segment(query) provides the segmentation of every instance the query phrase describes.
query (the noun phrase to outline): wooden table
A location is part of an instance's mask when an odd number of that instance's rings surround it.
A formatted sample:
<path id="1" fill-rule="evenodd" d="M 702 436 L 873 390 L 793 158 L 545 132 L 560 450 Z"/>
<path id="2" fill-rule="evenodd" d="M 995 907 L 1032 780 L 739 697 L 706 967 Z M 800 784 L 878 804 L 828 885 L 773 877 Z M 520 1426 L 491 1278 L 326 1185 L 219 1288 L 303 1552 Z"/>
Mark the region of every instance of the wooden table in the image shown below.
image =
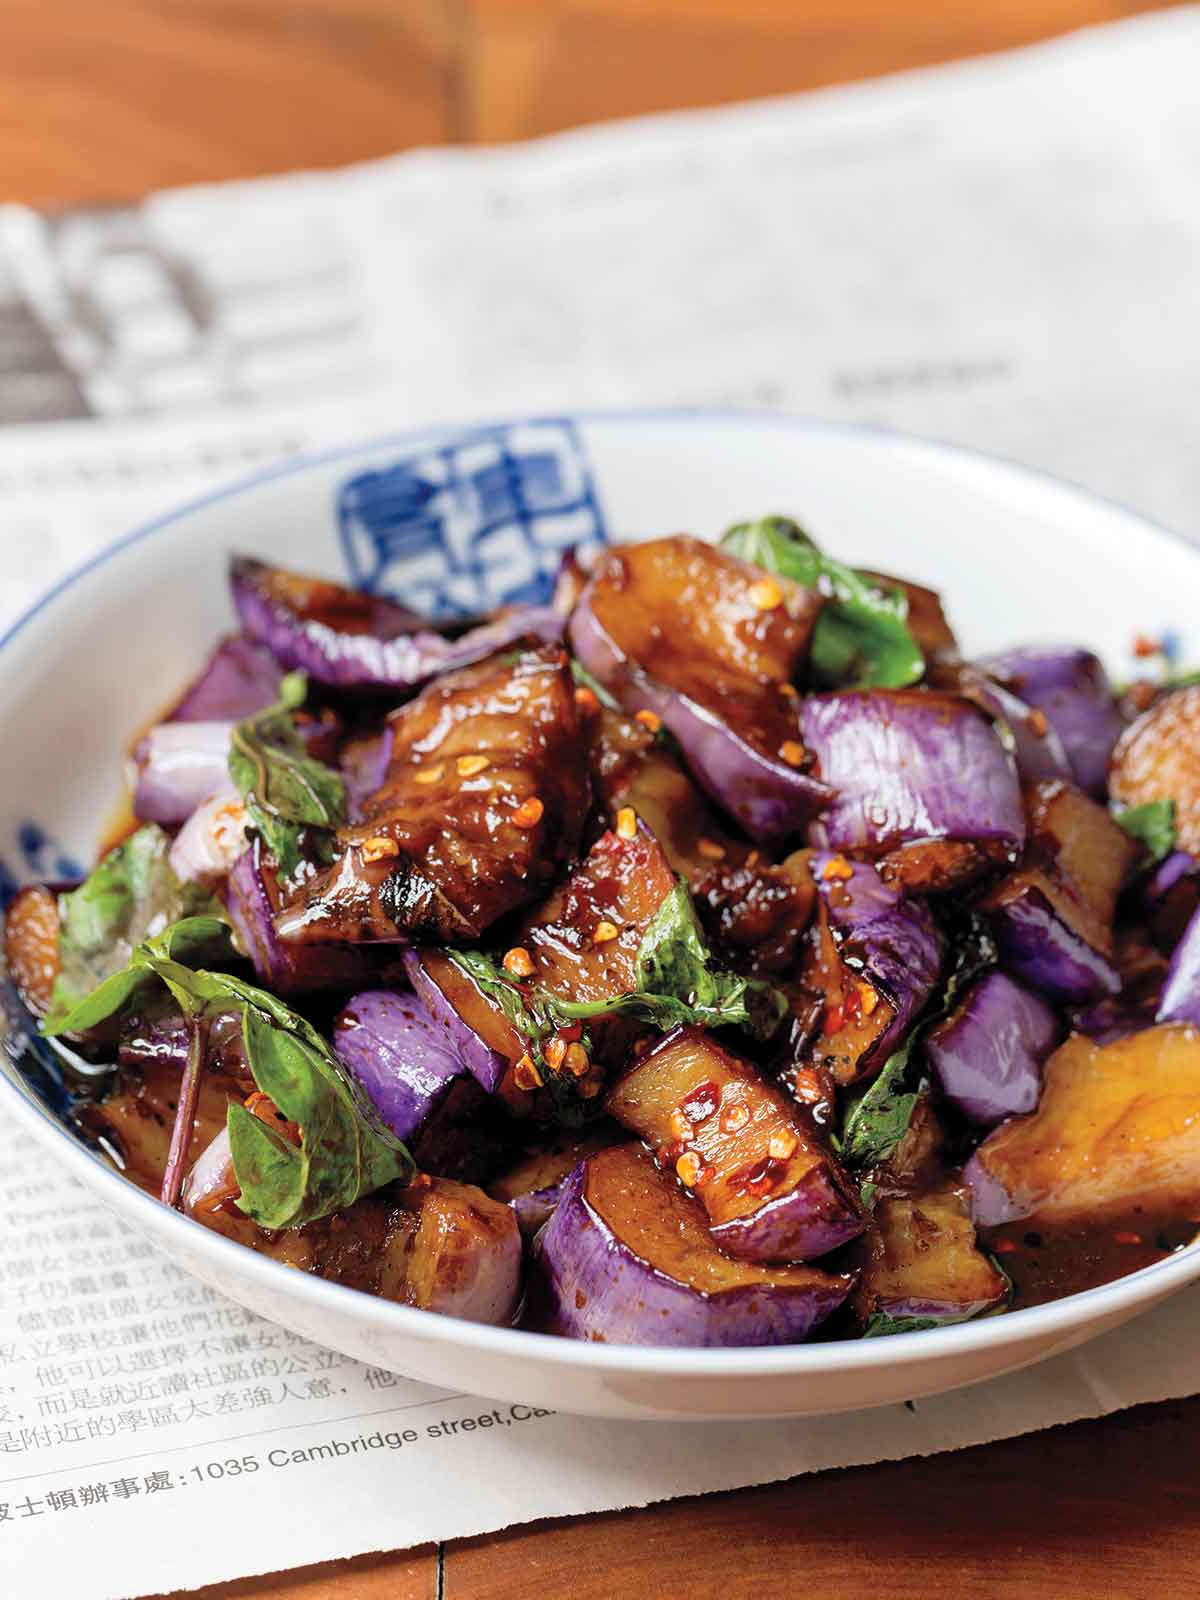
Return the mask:
<path id="1" fill-rule="evenodd" d="M 0 0 L 0 197 L 44 204 L 130 197 L 158 185 L 340 163 L 424 143 L 498 140 L 535 135 L 587 120 L 799 89 L 1004 47 L 1148 8 L 1126 0 L 236 0 Z M 1127 1600 L 1177 1600 L 1200 1590 L 1200 1398 L 936 1458 L 801 1478 L 788 1484 L 571 1522 L 541 1524 L 500 1535 L 202 1590 L 211 1599 L 367 1600 L 666 1597 L 688 1600 L 812 1592 L 827 1600 L 856 1600 L 885 1587 L 901 1595 L 1087 1600 L 1102 1592 Z"/>

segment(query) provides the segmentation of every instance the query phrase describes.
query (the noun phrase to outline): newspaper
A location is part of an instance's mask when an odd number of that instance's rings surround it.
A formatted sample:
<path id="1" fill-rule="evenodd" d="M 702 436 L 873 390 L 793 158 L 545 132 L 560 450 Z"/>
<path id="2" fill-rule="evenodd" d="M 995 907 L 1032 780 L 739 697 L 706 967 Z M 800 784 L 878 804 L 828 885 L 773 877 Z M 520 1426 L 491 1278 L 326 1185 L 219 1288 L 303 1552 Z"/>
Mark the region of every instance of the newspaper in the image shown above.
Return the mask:
<path id="1" fill-rule="evenodd" d="M 955 440 L 1047 468 L 1191 532 L 1200 520 L 1200 464 L 1190 415 L 1200 373 L 1197 309 L 1200 13 L 1186 8 L 1018 53 L 791 100 L 614 125 L 511 149 L 426 151 L 346 171 L 155 194 L 140 204 L 46 215 L 0 206 L 0 625 L 108 538 L 217 483 L 298 454 L 429 420 L 636 405 L 764 407 L 876 422 Z M 10 1128 L 0 1127 L 0 1559 L 11 1593 L 99 1600 L 740 1483 L 967 1444 L 1193 1389 L 1194 1293 L 1078 1354 L 956 1396 L 824 1423 L 719 1427 L 704 1451 L 689 1428 L 588 1423 L 431 1390 L 316 1349 L 189 1280 L 103 1213 Z"/>

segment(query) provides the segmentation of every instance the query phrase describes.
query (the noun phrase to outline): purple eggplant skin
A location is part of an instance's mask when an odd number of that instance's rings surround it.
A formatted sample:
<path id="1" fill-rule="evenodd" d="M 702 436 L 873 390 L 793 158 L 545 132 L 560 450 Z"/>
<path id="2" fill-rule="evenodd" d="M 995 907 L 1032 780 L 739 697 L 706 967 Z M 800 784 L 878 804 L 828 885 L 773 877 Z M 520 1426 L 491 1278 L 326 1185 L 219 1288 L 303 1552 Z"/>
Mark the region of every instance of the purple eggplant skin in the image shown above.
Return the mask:
<path id="1" fill-rule="evenodd" d="M 466 1073 L 462 1061 L 448 1045 L 445 1033 L 414 994 L 378 989 L 355 994 L 333 1023 L 332 1041 L 335 1052 L 371 1100 L 385 1124 L 403 1141 L 412 1141 L 441 1104 L 455 1081 Z"/>
<path id="2" fill-rule="evenodd" d="M 1005 737 L 1010 737 L 1018 774 L 1023 782 L 1036 782 L 1060 778 L 1071 779 L 1073 775 L 1066 751 L 1057 733 L 1048 720 L 979 668 L 968 663 L 956 664 L 938 670 L 933 686 L 947 688 L 978 705 L 995 723 L 1004 725 Z"/>
<path id="3" fill-rule="evenodd" d="M 812 858 L 813 877 L 827 912 L 844 960 L 862 970 L 874 988 L 892 1004 L 896 1017 L 871 1047 L 869 1058 L 862 1062 L 860 1075 L 866 1075 L 872 1062 L 881 1065 L 898 1048 L 930 998 L 940 977 L 945 943 L 925 900 L 907 896 L 886 884 L 873 866 L 864 862 L 848 862 L 830 852 L 815 851 Z"/>
<path id="4" fill-rule="evenodd" d="M 222 640 L 215 648 L 201 672 L 162 721 L 187 722 L 241 721 L 275 704 L 283 672 L 266 646 L 244 635 L 232 635 Z"/>
<path id="5" fill-rule="evenodd" d="M 303 670 L 315 682 L 343 692 L 399 692 L 415 688 L 436 675 L 472 664 L 525 638 L 556 643 L 563 635 L 564 619 L 550 606 L 520 606 L 451 640 L 427 627 L 413 632 L 413 613 L 380 598 L 363 596 L 330 583 L 302 580 L 247 558 L 234 558 L 231 564 L 231 586 L 236 609 L 246 633 L 266 646 L 282 668 Z M 304 601 L 318 590 L 321 602 L 309 611 Z M 298 605 L 290 600 L 290 589 L 305 597 Z"/>
<path id="6" fill-rule="evenodd" d="M 1156 1018 L 1157 1023 L 1184 1022 L 1200 1026 L 1200 908 L 1193 915 L 1172 955 Z"/>
<path id="7" fill-rule="evenodd" d="M 800 834 L 808 822 L 833 799 L 830 787 L 804 772 L 750 744 L 736 728 L 690 695 L 655 679 L 649 667 L 628 656 L 605 628 L 590 603 L 590 584 L 572 615 L 569 630 L 571 646 L 581 663 L 620 700 L 627 712 L 645 710 L 656 714 L 677 740 L 694 778 L 718 806 L 732 816 L 757 843 L 777 845 Z"/>
<path id="8" fill-rule="evenodd" d="M 975 705 L 957 696 L 922 690 L 855 690 L 807 696 L 800 707 L 804 746 L 816 759 L 821 779 L 837 791 L 835 800 L 808 832 L 811 844 L 832 849 L 883 853 L 910 842 L 946 839 L 994 847 L 1003 854 L 1018 853 L 1026 838 L 1026 823 L 1015 761 L 988 720 Z"/>
<path id="9" fill-rule="evenodd" d="M 458 1012 L 426 969 L 419 950 L 410 948 L 403 955 L 404 972 L 415 993 L 421 1000 L 434 1026 L 438 1028 L 465 1067 L 487 1093 L 495 1093 L 510 1063 L 507 1057 L 490 1047 Z"/>
<path id="10" fill-rule="evenodd" d="M 993 907 L 989 922 L 996 942 L 1001 966 L 1017 979 L 1056 1002 L 1069 1005 L 1084 1005 L 1118 993 L 1122 982 L 1112 962 L 1073 929 L 1036 882 L 1028 881 L 1011 897 Z"/>
<path id="11" fill-rule="evenodd" d="M 810 1261 L 822 1257 L 862 1233 L 864 1222 L 856 1185 L 832 1159 L 814 1166 L 788 1193 L 768 1201 L 750 1214 L 708 1226 L 712 1238 L 724 1251 L 740 1260 L 767 1263 L 785 1261 Z"/>
<path id="12" fill-rule="evenodd" d="M 345 783 L 347 802 L 347 819 L 351 824 L 362 820 L 364 803 L 383 785 L 391 759 L 394 728 L 388 723 L 380 733 L 370 738 L 356 739 L 349 742 L 343 751 L 339 765 Z"/>
<path id="13" fill-rule="evenodd" d="M 945 1097 L 976 1127 L 990 1128 L 1010 1116 L 1035 1110 L 1040 1093 L 1042 1065 L 1061 1038 L 1062 1030 L 1055 1012 L 1043 999 L 1018 985 L 1008 975 L 994 970 L 974 984 L 948 1018 L 931 1030 L 925 1040 L 925 1053 Z"/>
<path id="14" fill-rule="evenodd" d="M 977 1149 L 963 1168 L 962 1181 L 971 1190 L 971 1208 L 974 1221 L 979 1227 L 994 1227 L 1022 1219 L 1029 1214 L 1029 1208 L 1016 1199 L 999 1179 L 992 1174 Z"/>
<path id="15" fill-rule="evenodd" d="M 138 819 L 168 825 L 183 824 L 202 803 L 229 785 L 228 754 L 233 722 L 225 721 L 177 721 L 161 723 L 150 729 L 134 748 L 133 761 L 136 772 L 132 808 Z"/>
<path id="16" fill-rule="evenodd" d="M 1043 713 L 1064 747 L 1075 783 L 1094 798 L 1102 799 L 1106 794 L 1109 759 L 1125 724 L 1102 664 L 1093 653 L 1070 645 L 1020 648 L 989 656 L 978 663 L 986 673 L 1000 680 L 1026 704 Z"/>
<path id="17" fill-rule="evenodd" d="M 770 1267 L 727 1260 L 709 1238 L 700 1206 L 657 1169 L 651 1156 L 640 1146 L 620 1146 L 621 1160 L 629 1167 L 634 1208 L 623 1238 L 589 1200 L 588 1173 L 612 1152 L 579 1163 L 566 1181 L 559 1204 L 532 1244 L 530 1300 L 538 1326 L 563 1336 L 595 1342 L 653 1346 L 746 1347 L 798 1343 L 838 1308 L 853 1286 L 853 1277 L 827 1274 L 813 1267 Z M 650 1221 L 664 1206 L 676 1213 L 668 1250 Z"/>
<path id="18" fill-rule="evenodd" d="M 280 940 L 275 928 L 275 908 L 260 845 L 257 841 L 239 857 L 223 886 L 222 897 L 239 944 L 252 962 L 261 984 L 283 996 L 335 988 L 360 988 L 371 982 L 400 976 L 399 957 L 390 952 L 382 959 L 374 959 L 367 948 L 344 945 L 289 945 Z"/>

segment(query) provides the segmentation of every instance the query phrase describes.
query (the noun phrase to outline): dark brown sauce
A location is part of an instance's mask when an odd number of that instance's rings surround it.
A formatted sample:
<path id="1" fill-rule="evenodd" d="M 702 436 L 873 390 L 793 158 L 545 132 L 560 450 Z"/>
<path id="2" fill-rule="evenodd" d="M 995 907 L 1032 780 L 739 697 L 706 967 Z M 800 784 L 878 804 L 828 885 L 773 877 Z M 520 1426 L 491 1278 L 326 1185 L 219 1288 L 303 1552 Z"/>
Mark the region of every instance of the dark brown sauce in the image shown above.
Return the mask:
<path id="1" fill-rule="evenodd" d="M 1165 1216 L 1141 1207 L 1102 1222 L 1088 1222 L 1069 1227 L 1040 1225 L 1036 1217 L 979 1231 L 980 1246 L 993 1254 L 1014 1284 L 1012 1309 L 1039 1305 L 1106 1284 L 1171 1256 L 1193 1242 L 1200 1233 L 1200 1219 Z"/>

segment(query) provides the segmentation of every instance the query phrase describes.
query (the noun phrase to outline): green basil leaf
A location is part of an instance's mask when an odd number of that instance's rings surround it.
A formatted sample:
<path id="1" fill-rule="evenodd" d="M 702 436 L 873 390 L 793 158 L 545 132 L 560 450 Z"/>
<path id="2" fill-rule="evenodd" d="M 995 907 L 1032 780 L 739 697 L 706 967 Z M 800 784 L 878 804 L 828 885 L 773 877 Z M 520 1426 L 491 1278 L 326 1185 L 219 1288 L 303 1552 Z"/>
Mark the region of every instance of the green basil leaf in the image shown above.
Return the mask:
<path id="1" fill-rule="evenodd" d="M 128 969 L 136 949 L 144 941 L 195 915 L 210 916 L 219 909 L 213 897 L 198 885 L 181 882 L 169 865 L 170 838 L 155 823 L 143 826 L 108 853 L 79 887 L 59 897 L 59 970 L 45 1024 L 47 1034 L 78 1031 L 96 1022 L 66 1024 L 66 1018 L 106 980 Z"/>
<path id="2" fill-rule="evenodd" d="M 232 959 L 235 954 L 229 926 L 222 918 L 207 914 L 183 918 L 137 946 L 131 954 L 125 967 L 105 979 L 89 993 L 60 1010 L 56 1002 L 42 1023 L 42 1033 L 47 1036 L 88 1031 L 123 1010 L 141 986 L 161 976 L 158 967 L 203 958 L 217 960 Z M 55 1002 L 60 998 L 56 989 Z"/>
<path id="3" fill-rule="evenodd" d="M 918 680 L 924 673 L 924 658 L 907 625 L 907 600 L 901 590 L 885 591 L 875 581 L 824 555 L 805 531 L 791 519 L 777 516 L 735 526 L 722 537 L 722 546 L 747 561 L 825 595 L 828 599 L 815 626 L 811 656 L 812 670 L 828 684 L 901 688 Z"/>
<path id="4" fill-rule="evenodd" d="M 910 1062 L 916 1035 L 910 1035 L 901 1048 L 890 1057 L 879 1074 L 864 1091 L 849 1102 L 840 1136 L 833 1141 L 846 1165 L 857 1168 L 866 1168 L 884 1161 L 894 1152 L 908 1130 L 920 1091 L 908 1087 Z"/>
<path id="5" fill-rule="evenodd" d="M 1160 862 L 1174 850 L 1176 842 L 1176 806 L 1173 798 L 1163 798 L 1132 807 L 1115 814 L 1114 819 L 1120 827 L 1142 844 L 1154 862 Z"/>
<path id="6" fill-rule="evenodd" d="M 298 1148 L 240 1106 L 231 1106 L 227 1117 L 233 1167 L 241 1192 L 237 1206 L 261 1226 L 274 1229 L 298 1226 L 352 1205 L 358 1198 L 414 1171 L 404 1144 L 367 1122 L 359 1099 L 326 1043 L 305 1026 L 283 1026 L 253 1003 L 245 1003 L 243 1030 L 249 1067 L 257 1086 L 302 1133 Z"/>
<path id="7" fill-rule="evenodd" d="M 338 773 L 308 754 L 291 715 L 303 703 L 306 692 L 305 675 L 292 672 L 281 681 L 279 702 L 236 726 L 230 741 L 229 774 L 244 802 L 249 819 L 275 857 L 281 878 L 290 879 L 310 853 L 325 864 L 333 857 L 333 831 L 346 819 L 345 784 Z"/>
<path id="8" fill-rule="evenodd" d="M 446 953 L 500 1009 L 538 1057 L 537 1045 L 562 1026 L 606 1015 L 632 1016 L 664 1032 L 681 1023 L 714 1027 L 739 1026 L 756 1038 L 771 1038 L 789 1010 L 786 998 L 770 984 L 713 968 L 686 882 L 680 878 L 652 919 L 641 942 L 635 970 L 637 990 L 592 1001 L 568 1001 L 537 987 L 519 988 L 492 957 L 480 951 L 453 950 Z"/>
<path id="9" fill-rule="evenodd" d="M 875 1312 L 868 1321 L 861 1334 L 862 1338 L 874 1338 L 916 1331 L 924 1331 L 951 1324 L 967 1318 L 932 1318 L 914 1317 L 894 1318 L 882 1312 Z"/>

